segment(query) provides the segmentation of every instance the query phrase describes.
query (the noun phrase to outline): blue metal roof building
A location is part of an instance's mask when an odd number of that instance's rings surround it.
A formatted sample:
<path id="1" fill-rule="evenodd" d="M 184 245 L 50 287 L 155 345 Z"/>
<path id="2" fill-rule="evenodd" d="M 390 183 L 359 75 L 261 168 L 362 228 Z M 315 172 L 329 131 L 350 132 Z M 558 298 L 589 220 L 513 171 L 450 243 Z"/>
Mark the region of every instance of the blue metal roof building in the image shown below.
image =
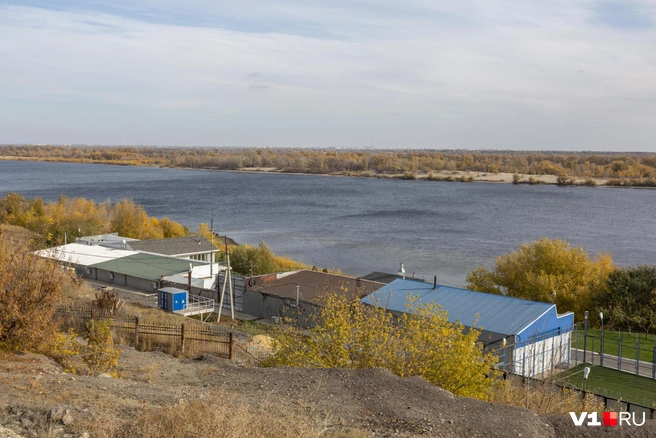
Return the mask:
<path id="1" fill-rule="evenodd" d="M 572 312 L 561 315 L 557 314 L 555 304 L 538 302 L 440 285 L 436 285 L 409 280 L 397 279 L 362 299 L 363 303 L 383 307 L 397 315 L 407 311 L 408 296 L 417 296 L 420 303 L 436 303 L 449 313 L 449 322 L 459 322 L 468 327 L 475 325 L 483 330 L 480 340 L 486 345 L 497 343 L 506 337 L 508 343 L 519 344 L 532 338 L 549 336 L 550 333 L 558 334 L 574 325 L 574 316 Z"/>

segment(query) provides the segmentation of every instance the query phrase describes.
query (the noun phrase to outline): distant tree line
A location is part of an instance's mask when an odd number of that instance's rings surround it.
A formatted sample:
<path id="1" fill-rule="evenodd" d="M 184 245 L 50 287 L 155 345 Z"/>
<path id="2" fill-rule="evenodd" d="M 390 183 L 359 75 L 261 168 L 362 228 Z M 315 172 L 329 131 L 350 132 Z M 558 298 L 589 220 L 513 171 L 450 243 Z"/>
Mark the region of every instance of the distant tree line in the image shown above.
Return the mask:
<path id="1" fill-rule="evenodd" d="M 269 168 L 279 171 L 324 174 L 372 175 L 377 174 L 412 174 L 448 171 L 471 171 L 489 173 L 499 172 L 536 175 L 552 175 L 582 178 L 611 178 L 614 185 L 656 185 L 656 153 L 641 153 L 492 151 L 397 150 L 352 150 L 265 148 L 220 148 L 130 147 L 40 146 L 17 145 L 13 146 L 0 146 L 0 156 L 56 161 L 134 165 L 149 165 L 229 170 Z"/>

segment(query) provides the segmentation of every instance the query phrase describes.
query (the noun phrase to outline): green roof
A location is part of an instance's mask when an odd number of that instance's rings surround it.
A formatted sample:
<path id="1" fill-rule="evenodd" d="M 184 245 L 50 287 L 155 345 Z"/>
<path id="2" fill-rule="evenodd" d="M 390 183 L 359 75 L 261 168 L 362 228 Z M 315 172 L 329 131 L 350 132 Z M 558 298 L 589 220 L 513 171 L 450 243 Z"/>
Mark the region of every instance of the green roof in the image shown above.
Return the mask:
<path id="1" fill-rule="evenodd" d="M 191 260 L 186 260 L 141 253 L 132 255 L 91 265 L 91 267 L 97 268 L 116 273 L 153 281 L 159 280 L 163 276 L 167 276 L 188 271 Z"/>

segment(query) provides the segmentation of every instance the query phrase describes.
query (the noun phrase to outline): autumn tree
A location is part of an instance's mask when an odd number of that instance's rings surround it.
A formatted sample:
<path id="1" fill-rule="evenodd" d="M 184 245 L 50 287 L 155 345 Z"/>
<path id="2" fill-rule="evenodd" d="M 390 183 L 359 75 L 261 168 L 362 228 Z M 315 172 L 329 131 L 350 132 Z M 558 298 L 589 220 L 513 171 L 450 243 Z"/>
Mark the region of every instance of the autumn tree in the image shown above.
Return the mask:
<path id="1" fill-rule="evenodd" d="M 245 244 L 230 248 L 230 257 L 231 267 L 238 273 L 244 275 L 250 275 L 252 266 L 252 275 L 259 275 L 308 268 L 303 263 L 297 262 L 283 257 L 277 256 L 271 251 L 270 247 L 261 241 L 260 244 L 256 246 Z"/>
<path id="2" fill-rule="evenodd" d="M 133 238 L 140 238 L 144 237 L 147 217 L 143 207 L 137 205 L 131 200 L 124 199 L 116 204 L 113 210 L 111 225 L 111 229 L 116 232 L 121 236 Z"/>
<path id="3" fill-rule="evenodd" d="M 597 307 L 597 312 L 602 311 L 610 328 L 632 329 L 650 332 L 656 328 L 656 266 L 640 266 L 623 269 L 617 269 L 610 273 L 607 280 L 607 287 L 594 297 L 594 302 Z"/>
<path id="4" fill-rule="evenodd" d="M 468 287 L 473 290 L 544 302 L 553 302 L 555 292 L 555 301 L 559 311 L 573 311 L 578 321 L 583 318 L 583 311 L 592 309 L 592 296 L 601 292 L 605 287 L 607 277 L 613 268 L 611 255 L 602 253 L 592 260 L 582 247 L 573 247 L 566 241 L 543 238 L 542 239 L 526 244 L 506 255 L 497 258 L 493 270 L 488 270 L 480 266 L 467 275 Z"/>
<path id="5" fill-rule="evenodd" d="M 209 240 L 213 242 L 214 238 L 212 230 L 211 230 L 209 225 L 205 223 L 201 223 L 198 228 L 197 230 L 197 234 L 204 237 Z M 215 246 L 217 246 L 217 242 L 214 242 Z"/>
<path id="6" fill-rule="evenodd" d="M 56 336 L 57 328 L 53 321 L 55 306 L 61 298 L 63 288 L 71 281 L 67 273 L 56 261 L 41 258 L 29 251 L 22 249 L 11 251 L 7 249 L 0 238 L 0 348 L 16 351 L 36 349 Z"/>
<path id="7" fill-rule="evenodd" d="M 143 239 L 152 239 L 187 236 L 190 230 L 180 224 L 167 218 L 160 219 L 148 216 L 142 206 L 136 204 L 131 200 L 123 200 L 115 204 L 108 201 L 99 203 L 82 198 L 69 198 L 63 195 L 55 202 L 45 203 L 42 198 L 24 199 L 21 194 L 9 193 L 6 198 L 0 198 L 0 222 L 24 227 L 41 235 L 49 246 L 61 244 L 68 238 L 68 242 L 73 242 L 75 237 L 113 232 L 117 232 L 122 236 Z"/>
<path id="8" fill-rule="evenodd" d="M 289 325 L 279 328 L 274 344 L 274 354 L 267 362 L 267 366 L 292 366 L 310 368 L 343 368 L 356 369 L 377 367 L 384 368 L 401 377 L 421 376 L 430 382 L 457 395 L 487 399 L 496 379 L 488 378 L 497 359 L 490 353 L 484 353 L 482 345 L 477 341 L 481 331 L 476 329 L 466 330 L 462 324 L 448 323 L 448 313 L 433 303 L 420 305 L 413 297 L 409 299 L 407 312 L 397 319 L 383 308 L 363 304 L 359 300 L 349 301 L 344 294 L 332 294 L 325 297 L 325 302 L 313 328 L 306 330 Z"/>

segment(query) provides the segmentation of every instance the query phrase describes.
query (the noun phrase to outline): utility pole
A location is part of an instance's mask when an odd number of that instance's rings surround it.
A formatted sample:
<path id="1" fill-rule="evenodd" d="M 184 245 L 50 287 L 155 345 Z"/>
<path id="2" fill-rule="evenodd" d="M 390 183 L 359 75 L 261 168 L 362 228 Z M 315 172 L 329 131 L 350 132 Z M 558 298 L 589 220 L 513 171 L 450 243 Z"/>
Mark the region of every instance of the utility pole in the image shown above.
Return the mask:
<path id="1" fill-rule="evenodd" d="M 217 322 L 221 321 L 220 320 L 221 312 L 225 295 L 226 283 L 229 284 L 230 303 L 231 309 L 231 316 L 233 320 L 235 319 L 234 312 L 234 304 L 233 291 L 231 279 L 231 270 L 229 257 L 229 253 L 227 245 L 227 237 L 225 237 L 226 259 L 227 265 L 226 269 L 226 273 L 224 277 L 224 283 L 222 288 L 220 300 L 219 311 L 217 318 Z"/>
<path id="2" fill-rule="evenodd" d="M 193 266 L 190 262 L 189 266 L 188 275 L 188 295 L 191 295 L 192 289 L 191 291 L 192 279 L 192 274 Z M 188 299 L 189 301 L 189 296 Z"/>
<path id="3" fill-rule="evenodd" d="M 212 251 L 210 255 L 210 276 L 213 280 L 213 273 L 214 253 L 214 242 L 213 221 L 213 212 L 211 212 L 210 230 L 211 234 Z"/>

